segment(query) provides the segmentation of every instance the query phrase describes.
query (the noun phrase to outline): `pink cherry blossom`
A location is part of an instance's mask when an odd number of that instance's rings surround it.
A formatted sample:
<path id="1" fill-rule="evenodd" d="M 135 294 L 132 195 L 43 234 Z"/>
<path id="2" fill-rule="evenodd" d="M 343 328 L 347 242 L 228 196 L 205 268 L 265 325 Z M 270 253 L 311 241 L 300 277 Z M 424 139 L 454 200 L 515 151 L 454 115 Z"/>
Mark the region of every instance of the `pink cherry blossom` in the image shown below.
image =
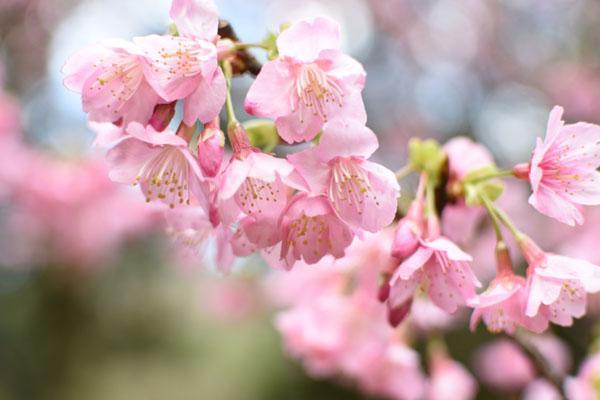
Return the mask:
<path id="1" fill-rule="evenodd" d="M 231 245 L 231 231 L 222 224 L 215 225 L 202 207 L 181 207 L 165 212 L 166 226 L 166 233 L 171 239 L 174 245 L 176 253 L 184 263 L 197 263 L 198 258 L 204 258 L 204 261 L 212 261 L 204 257 L 208 252 L 209 246 L 213 246 L 215 250 L 214 262 L 219 270 L 225 273 L 229 272 L 234 260 L 233 251 Z"/>
<path id="2" fill-rule="evenodd" d="M 143 51 L 144 59 L 144 70 L 149 83 L 166 101 L 174 101 L 184 99 L 184 123 L 190 127 L 198 120 L 206 123 L 217 117 L 225 101 L 226 83 L 222 70 L 217 65 L 217 49 L 215 42 L 217 38 L 218 13 L 213 0 L 177 0 L 172 3 L 170 14 L 178 30 L 179 36 L 165 35 L 151 35 L 133 39 Z"/>
<path id="3" fill-rule="evenodd" d="M 353 235 L 349 227 L 336 216 L 333 209 L 324 196 L 312 196 L 302 193 L 296 195 L 291 201 L 281 219 L 282 242 L 281 251 L 281 259 L 285 261 L 288 267 L 292 267 L 297 260 L 303 260 L 310 265 L 315 263 L 328 254 L 338 258 L 342 257 L 346 248 L 352 241 Z"/>
<path id="4" fill-rule="evenodd" d="M 529 200 L 530 204 L 543 214 L 556 219 L 571 226 L 583 223 L 583 216 L 581 212 L 581 205 L 600 205 L 600 173 L 596 171 L 600 164 L 600 126 L 581 122 L 574 124 L 566 124 L 562 121 L 563 109 L 557 106 L 550 113 L 545 140 L 539 138 L 530 163 L 525 165 L 516 165 L 515 174 L 520 177 L 529 179 L 533 192 Z"/>
<path id="5" fill-rule="evenodd" d="M 354 228 L 377 232 L 392 222 L 396 214 L 399 186 L 393 172 L 366 159 L 376 150 L 378 144 L 375 134 L 365 126 L 338 120 L 334 120 L 326 124 L 319 145 L 287 157 L 306 181 L 312 193 L 326 195 L 339 218 Z"/>
<path id="6" fill-rule="evenodd" d="M 147 202 L 157 199 L 172 208 L 183 205 L 198 204 L 204 205 L 206 200 L 202 183 L 203 178 L 197 161 L 188 149 L 188 143 L 182 138 L 169 131 L 157 132 L 150 126 L 144 128 L 140 123 L 131 123 L 127 128 L 128 136 L 108 152 L 107 161 L 110 167 L 109 177 L 116 182 L 136 185 L 139 184 Z"/>
<path id="7" fill-rule="evenodd" d="M 600 267 L 583 260 L 543 252 L 530 238 L 526 237 L 519 242 L 528 264 L 528 279 L 527 283 L 528 297 L 526 309 L 526 316 L 534 317 L 540 314 L 553 323 L 564 326 L 570 326 L 573 322 L 573 318 L 580 318 L 585 314 L 587 293 L 596 293 L 600 291 Z"/>
<path id="8" fill-rule="evenodd" d="M 11 199 L 6 225 L 2 227 L 3 233 L 0 245 L 2 249 L 2 262 L 20 261 L 29 265 L 36 263 L 54 263 L 75 267 L 97 267 L 115 255 L 124 242 L 142 232 L 148 232 L 157 221 L 155 213 L 151 210 L 139 207 L 138 199 L 121 190 L 107 178 L 107 170 L 101 160 L 91 160 L 67 161 L 53 158 L 20 145 L 4 157 L 0 182 L 6 183 Z M 9 164 L 13 167 L 13 171 L 8 171 Z M 27 252 L 23 251 L 22 246 L 27 246 Z M 4 235 L 4 229 L 10 234 Z"/>
<path id="9" fill-rule="evenodd" d="M 406 216 L 399 221 L 396 228 L 394 240 L 391 249 L 391 255 L 401 260 L 407 258 L 415 252 L 419 246 L 420 240 L 424 235 L 425 223 L 423 216 L 424 210 L 424 205 L 422 199 L 417 199 L 412 202 Z"/>
<path id="10" fill-rule="evenodd" d="M 390 301 L 395 304 L 400 304 L 411 298 L 418 286 L 423 285 L 432 301 L 439 307 L 449 313 L 454 313 L 460 305 L 464 305 L 475 296 L 475 287 L 481 285 L 473 273 L 470 266 L 471 256 L 465 253 L 461 249 L 448 239 L 443 237 L 431 240 L 421 240 L 419 248 L 409 257 L 401 263 L 394 273 L 390 282 L 391 288 Z"/>
<path id="11" fill-rule="evenodd" d="M 133 121 L 145 124 L 150 118 L 157 103 L 162 102 L 161 98 L 151 87 L 145 79 L 142 59 L 139 54 L 140 50 L 134 45 L 128 42 L 120 40 L 112 40 L 85 48 L 69 58 L 63 68 L 63 72 L 66 76 L 64 82 L 67 88 L 82 94 L 83 110 L 89 114 L 90 121 L 99 122 L 114 122 L 124 126 Z"/>
<path id="12" fill-rule="evenodd" d="M 232 224 L 240 221 L 245 218 L 238 230 L 235 247 L 241 255 L 246 255 L 258 248 L 273 246 L 280 240 L 277 223 L 288 202 L 291 195 L 288 178 L 293 173 L 293 166 L 286 160 L 262 152 L 256 148 L 252 147 L 245 131 L 239 123 L 229 128 L 229 135 L 233 149 L 232 157 L 220 178 L 218 194 L 220 215 L 226 224 Z M 251 243 L 258 247 L 254 248 Z"/>
<path id="13" fill-rule="evenodd" d="M 245 110 L 252 115 L 274 119 L 280 136 L 289 143 L 312 140 L 326 122 L 339 116 L 356 120 L 358 124 L 365 124 L 366 114 L 360 93 L 365 84 L 365 72 L 359 63 L 340 51 L 340 33 L 338 24 L 322 16 L 314 19 L 300 21 L 294 24 L 279 35 L 277 42 L 280 57 L 264 65 L 260 73 L 248 92 L 245 103 Z"/>
<path id="14" fill-rule="evenodd" d="M 198 158 L 200 166 L 204 175 L 208 177 L 215 177 L 220 171 L 223 163 L 224 153 L 224 146 L 225 140 L 224 133 L 219 129 L 218 120 L 210 124 L 206 124 L 198 139 Z"/>
<path id="15" fill-rule="evenodd" d="M 379 274 L 392 266 L 393 260 L 389 255 L 392 236 L 391 229 L 375 234 L 366 234 L 364 239 L 355 239 L 343 258 L 324 257 L 315 266 L 309 266 L 300 261 L 292 271 L 278 272 L 269 283 L 277 301 L 290 308 L 277 316 L 277 324 L 289 353 L 300 360 L 310 372 L 320 376 L 340 376 L 355 383 L 365 393 L 386 398 L 415 400 L 424 398 L 425 382 L 421 369 L 418 353 L 406 345 L 399 331 L 394 329 L 385 321 L 386 307 L 376 300 Z"/>
<path id="16" fill-rule="evenodd" d="M 173 0 L 169 14 L 175 23 L 179 34 L 186 37 L 195 38 L 212 42 L 215 38 L 217 34 L 219 16 L 217 8 L 213 0 Z"/>
<path id="17" fill-rule="evenodd" d="M 498 273 L 495 279 L 491 282 L 486 290 L 470 303 L 474 308 L 469 327 L 474 330 L 480 318 L 483 319 L 489 331 L 496 333 L 504 331 L 512 335 L 518 326 L 522 326 L 537 332 L 543 332 L 547 327 L 547 321 L 541 316 L 530 318 L 525 315 L 525 306 L 527 299 L 525 278 L 514 275 L 508 249 L 504 246 L 497 248 L 496 252 Z"/>

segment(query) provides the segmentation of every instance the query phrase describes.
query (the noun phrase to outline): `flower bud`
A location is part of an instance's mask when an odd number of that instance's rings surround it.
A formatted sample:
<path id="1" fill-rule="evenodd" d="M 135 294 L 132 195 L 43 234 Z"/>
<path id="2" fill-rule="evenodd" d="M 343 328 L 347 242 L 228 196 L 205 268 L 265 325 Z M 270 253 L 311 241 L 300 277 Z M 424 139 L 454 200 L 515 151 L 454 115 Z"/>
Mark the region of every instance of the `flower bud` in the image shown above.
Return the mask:
<path id="1" fill-rule="evenodd" d="M 149 125 L 151 125 L 156 131 L 160 132 L 166 129 L 171 121 L 175 113 L 175 106 L 176 102 L 173 102 L 165 104 L 159 104 L 155 106 L 154 111 L 149 121 Z"/>
<path id="2" fill-rule="evenodd" d="M 415 224 L 409 218 L 403 218 L 398 224 L 395 234 L 394 240 L 392 244 L 392 256 L 401 259 L 405 259 L 415 252 L 419 244 L 419 240 L 415 232 Z"/>
<path id="3" fill-rule="evenodd" d="M 203 131 L 200 136 L 198 142 L 198 160 L 201 168 L 205 176 L 210 177 L 216 176 L 222 164 L 224 153 L 224 134 L 220 129 L 207 127 Z"/>

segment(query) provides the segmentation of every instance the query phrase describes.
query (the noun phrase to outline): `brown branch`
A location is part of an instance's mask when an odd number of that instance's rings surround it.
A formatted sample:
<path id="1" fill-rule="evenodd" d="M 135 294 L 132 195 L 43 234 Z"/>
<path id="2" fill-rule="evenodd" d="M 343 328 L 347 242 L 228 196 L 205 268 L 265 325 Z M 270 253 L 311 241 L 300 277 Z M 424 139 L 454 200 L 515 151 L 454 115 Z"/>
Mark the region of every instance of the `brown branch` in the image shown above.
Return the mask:
<path id="1" fill-rule="evenodd" d="M 256 77 L 260 72 L 262 65 L 247 49 L 241 49 L 236 51 L 235 55 L 231 61 L 232 71 L 234 75 L 241 75 L 245 73 L 248 73 Z M 219 22 L 218 35 L 222 38 L 231 40 L 234 42 L 240 42 L 239 38 L 231 25 L 228 21 L 221 19 Z"/>

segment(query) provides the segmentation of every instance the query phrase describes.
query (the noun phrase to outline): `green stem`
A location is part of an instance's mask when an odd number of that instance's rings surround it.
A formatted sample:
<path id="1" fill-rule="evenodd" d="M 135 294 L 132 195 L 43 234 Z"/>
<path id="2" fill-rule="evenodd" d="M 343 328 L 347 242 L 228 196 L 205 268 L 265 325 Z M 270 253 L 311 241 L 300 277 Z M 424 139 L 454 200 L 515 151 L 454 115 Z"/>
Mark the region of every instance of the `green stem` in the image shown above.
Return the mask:
<path id="1" fill-rule="evenodd" d="M 231 93 L 231 88 L 232 70 L 231 65 L 228 61 L 224 61 L 222 66 L 226 81 L 226 85 L 227 89 L 226 94 L 226 108 L 228 121 L 228 125 L 238 122 L 235 113 L 232 100 Z"/>
<path id="2" fill-rule="evenodd" d="M 437 212 L 435 202 L 435 185 L 431 179 L 427 179 L 426 190 L 426 197 L 427 197 L 426 201 L 427 213 L 428 217 L 437 217 Z"/>
<path id="3" fill-rule="evenodd" d="M 519 230 L 506 213 L 499 208 L 493 204 L 494 211 L 502 223 L 506 226 L 517 241 L 518 243 L 522 240 L 525 235 Z"/>
<path id="4" fill-rule="evenodd" d="M 493 203 L 488 196 L 480 192 L 478 196 L 482 202 L 488 213 L 489 214 L 495 231 L 497 242 L 504 242 L 503 237 L 500 226 L 501 222 L 496 212 L 495 207 Z"/>
<path id="5" fill-rule="evenodd" d="M 514 176 L 513 170 L 500 170 L 502 171 L 497 171 L 481 177 L 469 181 L 469 183 L 473 183 L 471 184 L 482 182 L 491 179 L 504 177 L 509 176 Z"/>
<path id="6" fill-rule="evenodd" d="M 416 172 L 411 164 L 408 164 L 403 167 L 395 172 L 396 178 L 399 181 L 409 175 L 413 172 Z"/>

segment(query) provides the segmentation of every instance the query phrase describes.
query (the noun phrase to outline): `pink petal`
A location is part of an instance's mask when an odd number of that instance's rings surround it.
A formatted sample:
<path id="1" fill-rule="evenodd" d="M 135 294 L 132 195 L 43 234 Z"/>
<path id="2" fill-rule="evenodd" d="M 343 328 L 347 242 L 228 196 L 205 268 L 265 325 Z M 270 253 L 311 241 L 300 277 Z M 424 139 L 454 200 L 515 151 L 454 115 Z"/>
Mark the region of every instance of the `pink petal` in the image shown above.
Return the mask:
<path id="1" fill-rule="evenodd" d="M 281 57 L 291 57 L 302 62 L 312 62 L 317 59 L 322 50 L 331 49 L 339 49 L 340 45 L 340 27 L 336 22 L 328 18 L 322 17 L 304 20 L 295 23 L 279 35 L 277 42 L 277 46 Z"/>
<path id="2" fill-rule="evenodd" d="M 250 170 L 250 164 L 233 157 L 223 175 L 222 181 L 220 185 L 220 190 L 219 194 L 222 199 L 228 199 L 235 195 L 235 194 L 246 179 Z"/>
<path id="3" fill-rule="evenodd" d="M 343 88 L 346 94 L 361 92 L 365 85 L 366 79 L 366 73 L 362 65 L 353 58 L 345 54 L 338 50 L 327 50 L 320 53 L 320 60 L 325 60 L 320 64 L 327 64 L 324 68 L 327 74 L 335 78 Z"/>
<path id="4" fill-rule="evenodd" d="M 276 118 L 276 126 L 279 136 L 287 142 L 291 144 L 298 142 L 302 142 L 311 140 L 318 134 L 322 127 L 324 122 L 320 116 L 314 114 L 310 111 L 304 111 L 305 117 L 302 116 L 302 106 L 299 106 L 296 111 L 294 111 L 290 114 Z"/>
<path id="5" fill-rule="evenodd" d="M 292 101 L 294 94 L 294 88 L 295 78 L 285 62 L 277 60 L 268 62 L 262 67 L 261 71 L 252 84 L 246 96 L 244 106 L 247 113 L 257 116 L 275 119 L 292 113 Z"/>
<path id="6" fill-rule="evenodd" d="M 531 195 L 528 202 L 541 213 L 557 220 L 571 226 L 584 223 L 583 216 L 581 211 L 578 206 L 565 199 L 551 189 L 542 184 L 539 186 L 538 190 Z"/>
<path id="7" fill-rule="evenodd" d="M 410 279 L 413 274 L 424 266 L 431 257 L 433 253 L 433 250 L 423 247 L 419 247 L 412 255 L 403 262 L 399 266 L 394 273 L 390 281 L 390 285 L 394 286 L 399 280 L 406 280 Z"/>
<path id="8" fill-rule="evenodd" d="M 249 176 L 269 182 L 273 182 L 278 177 L 284 177 L 290 174 L 293 170 L 293 165 L 285 159 L 275 157 L 265 153 L 259 152 L 254 152 L 249 154 L 246 160 L 252 167 L 248 174 Z"/>
<path id="9" fill-rule="evenodd" d="M 564 111 L 563 107 L 556 106 L 551 110 L 547 126 L 546 136 L 544 142 L 547 149 L 550 146 L 558 136 L 559 133 L 564 124 L 562 118 Z"/>
<path id="10" fill-rule="evenodd" d="M 149 83 L 161 97 L 170 102 L 184 98 L 191 94 L 197 87 L 201 79 L 213 76 L 217 68 L 217 51 L 215 45 L 209 42 L 189 39 L 184 37 L 150 35 L 135 38 L 134 42 L 141 48 L 145 57 L 144 72 Z"/>
<path id="11" fill-rule="evenodd" d="M 430 241 L 423 242 L 423 245 L 434 250 L 446 253 L 446 254 L 450 260 L 459 261 L 472 261 L 472 257 L 468 254 L 461 250 L 458 246 L 448 239 L 443 237 Z"/>
<path id="12" fill-rule="evenodd" d="M 169 145 L 186 148 L 188 143 L 181 137 L 176 135 L 171 131 L 158 132 L 150 125 L 146 127 L 138 122 L 131 122 L 126 128 L 126 133 L 132 137 L 149 144 L 157 146 Z"/>
<path id="13" fill-rule="evenodd" d="M 371 156 L 378 147 L 378 141 L 376 135 L 369 128 L 354 120 L 335 119 L 329 122 L 324 126 L 323 133 L 318 146 L 320 156 L 322 160 L 327 161 L 337 157 L 342 157 L 357 156 L 367 158 Z"/>
<path id="14" fill-rule="evenodd" d="M 217 34 L 218 22 L 218 10 L 213 0 L 173 0 L 169 15 L 173 20 L 177 26 L 178 32 L 181 36 L 192 37 L 212 41 Z"/>
<path id="15" fill-rule="evenodd" d="M 291 154 L 287 157 L 290 162 L 307 183 L 309 191 L 316 193 L 326 194 L 330 179 L 331 174 L 331 170 L 329 166 L 320 160 L 317 147 L 310 147 L 308 149 Z"/>
<path id="16" fill-rule="evenodd" d="M 144 80 L 140 84 L 135 95 L 125 103 L 123 105 L 119 113 L 123 116 L 123 125 L 126 126 L 129 122 L 136 121 L 144 123 L 148 122 L 152 115 L 155 107 L 162 100 L 158 94 L 154 91 L 148 83 Z"/>
<path id="17" fill-rule="evenodd" d="M 391 288 L 389 302 L 392 307 L 395 307 L 406 302 L 406 301 L 414 296 L 414 292 L 418 285 L 421 280 L 421 276 L 422 272 L 418 271 L 409 279 L 397 279 Z"/>
<path id="18" fill-rule="evenodd" d="M 448 313 L 454 313 L 460 305 L 466 304 L 461 292 L 451 278 L 441 270 L 441 268 L 430 262 L 425 266 L 425 270 L 429 283 L 428 294 L 433 303 Z"/>
<path id="19" fill-rule="evenodd" d="M 134 138 L 128 138 L 118 144 L 107 153 L 106 160 L 109 166 L 109 178 L 116 182 L 129 184 L 133 183 L 138 175 L 141 168 L 147 160 L 152 158 L 163 150 L 160 148 L 153 149 L 147 144 Z"/>
<path id="20" fill-rule="evenodd" d="M 202 79 L 199 83 L 197 88 L 190 96 L 185 99 L 184 108 L 184 122 L 188 125 L 193 125 L 198 119 L 205 124 L 218 116 L 225 102 L 226 96 L 226 82 L 222 71 L 219 67 L 215 72 L 212 80 Z"/>

